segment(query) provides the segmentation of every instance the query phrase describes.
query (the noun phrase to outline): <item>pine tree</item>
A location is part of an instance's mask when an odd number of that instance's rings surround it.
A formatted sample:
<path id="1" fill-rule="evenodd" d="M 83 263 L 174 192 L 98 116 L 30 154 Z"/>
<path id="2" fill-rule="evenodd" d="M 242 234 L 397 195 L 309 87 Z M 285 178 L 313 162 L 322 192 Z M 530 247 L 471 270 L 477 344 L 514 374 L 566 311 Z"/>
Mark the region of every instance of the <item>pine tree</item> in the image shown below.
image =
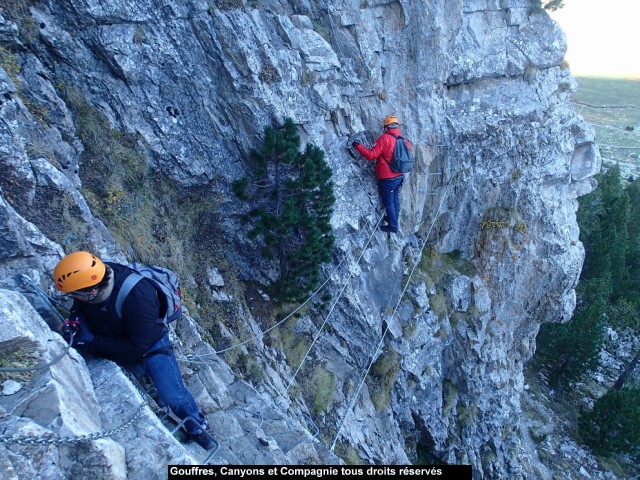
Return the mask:
<path id="1" fill-rule="evenodd" d="M 614 165 L 605 173 L 599 176 L 599 190 L 602 200 L 604 211 L 600 216 L 601 232 L 600 242 L 590 254 L 590 261 L 593 261 L 594 255 L 600 257 L 608 257 L 608 267 L 611 277 L 612 290 L 610 299 L 612 303 L 623 297 L 629 282 L 629 271 L 626 265 L 629 242 L 627 227 L 629 212 L 629 197 L 622 185 L 619 165 Z"/>
<path id="2" fill-rule="evenodd" d="M 630 181 L 625 190 L 629 198 L 629 216 L 627 225 L 629 244 L 626 259 L 629 280 L 625 294 L 626 299 L 633 303 L 640 309 L 640 180 L 636 179 Z"/>
<path id="3" fill-rule="evenodd" d="M 251 152 L 254 180 L 249 188 L 253 190 L 249 196 L 254 207 L 247 218 L 253 223 L 248 235 L 252 238 L 261 239 L 263 244 L 262 252 L 265 258 L 277 261 L 279 275 L 273 286 L 275 296 L 285 300 L 299 299 L 316 287 L 319 281 L 321 264 L 330 261 L 335 240 L 331 230 L 330 220 L 335 202 L 331 180 L 332 173 L 324 158 L 324 152 L 315 145 L 308 144 L 303 152 L 299 152 L 300 142 L 295 123 L 287 117 L 282 127 L 267 126 L 264 131 L 264 141 L 261 150 Z M 244 189 L 236 193 L 241 198 L 248 193 Z M 233 185 L 248 185 L 249 182 L 237 182 Z"/>
<path id="4" fill-rule="evenodd" d="M 543 9 L 551 11 L 555 11 L 561 9 L 564 5 L 564 0 L 547 0 L 543 2 L 543 0 L 533 0 L 533 6 L 534 10 L 541 10 Z"/>
<path id="5" fill-rule="evenodd" d="M 614 453 L 630 453 L 636 451 L 640 448 L 640 388 L 626 388 L 621 390 L 610 390 L 596 402 L 592 410 L 581 414 L 579 421 L 579 427 L 580 433 L 585 442 L 599 455 L 610 455 Z"/>
<path id="6" fill-rule="evenodd" d="M 627 221 L 629 209 L 629 199 L 621 184 L 619 168 L 613 167 L 598 177 L 599 186 L 594 192 L 580 199 L 578 218 L 581 240 L 585 246 L 586 254 L 579 284 L 577 288 L 578 304 L 573 319 L 565 324 L 542 324 L 537 340 L 536 361 L 547 371 L 550 385 L 558 386 L 577 378 L 595 365 L 604 336 L 605 316 L 609 304 L 623 294 L 625 284 L 629 278 L 626 266 L 626 254 L 628 247 Z"/>
<path id="7" fill-rule="evenodd" d="M 577 378 L 586 371 L 595 366 L 604 335 L 604 316 L 610 290 L 610 281 L 607 277 L 602 279 L 582 280 L 578 287 L 578 306 L 576 312 L 570 322 L 559 324 L 542 324 L 537 340 L 538 348 L 535 359 L 542 364 L 548 375 L 549 385 L 556 387 L 562 385 L 569 381 Z"/>
<path id="8" fill-rule="evenodd" d="M 540 330 L 535 361 L 548 373 L 549 383 L 555 387 L 576 378 L 595 366 L 603 340 L 603 329 L 606 323 L 616 328 L 630 329 L 637 334 L 640 330 L 640 183 L 631 179 L 625 188 L 620 177 L 620 168 L 614 166 L 597 177 L 598 188 L 580 200 L 578 215 L 582 241 L 585 246 L 586 256 L 578 288 L 578 304 L 573 320 L 563 325 L 543 325 Z M 621 371 L 611 390 L 597 401 L 590 412 L 582 413 L 579 423 L 582 438 L 597 454 L 606 455 L 621 452 L 640 452 L 640 389 L 624 387 L 640 360 L 639 350 Z"/>

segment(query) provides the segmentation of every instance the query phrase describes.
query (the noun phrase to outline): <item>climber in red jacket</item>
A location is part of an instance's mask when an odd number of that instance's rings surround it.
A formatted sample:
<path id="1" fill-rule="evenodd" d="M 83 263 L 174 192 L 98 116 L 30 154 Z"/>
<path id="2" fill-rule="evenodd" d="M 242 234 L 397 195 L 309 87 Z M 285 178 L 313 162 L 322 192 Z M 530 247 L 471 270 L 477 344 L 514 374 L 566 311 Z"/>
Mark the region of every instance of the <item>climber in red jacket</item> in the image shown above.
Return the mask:
<path id="1" fill-rule="evenodd" d="M 400 136 L 399 123 L 397 116 L 387 116 L 384 121 L 384 133 L 377 138 L 371 150 L 355 140 L 351 145 L 369 161 L 376 161 L 375 168 L 378 180 L 379 193 L 383 204 L 386 210 L 386 218 L 387 224 L 381 226 L 381 230 L 394 233 L 398 232 L 398 222 L 400 211 L 399 193 L 404 179 L 403 173 L 392 172 L 389 165 L 393 157 L 396 138 L 392 135 Z M 408 149 L 412 148 L 410 143 L 405 139 Z"/>

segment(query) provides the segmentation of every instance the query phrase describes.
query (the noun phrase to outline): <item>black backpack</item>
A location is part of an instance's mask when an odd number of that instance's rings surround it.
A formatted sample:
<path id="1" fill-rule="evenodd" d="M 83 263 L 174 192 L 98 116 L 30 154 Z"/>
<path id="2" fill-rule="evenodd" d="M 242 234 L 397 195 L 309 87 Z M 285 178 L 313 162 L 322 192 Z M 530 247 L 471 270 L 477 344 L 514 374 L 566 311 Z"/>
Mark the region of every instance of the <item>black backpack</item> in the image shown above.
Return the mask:
<path id="1" fill-rule="evenodd" d="M 389 166 L 392 171 L 396 173 L 406 173 L 412 171 L 414 163 L 412 158 L 411 158 L 409 150 L 402 136 L 396 136 L 394 133 L 386 132 L 396 139 L 393 156 L 391 162 L 389 162 Z"/>

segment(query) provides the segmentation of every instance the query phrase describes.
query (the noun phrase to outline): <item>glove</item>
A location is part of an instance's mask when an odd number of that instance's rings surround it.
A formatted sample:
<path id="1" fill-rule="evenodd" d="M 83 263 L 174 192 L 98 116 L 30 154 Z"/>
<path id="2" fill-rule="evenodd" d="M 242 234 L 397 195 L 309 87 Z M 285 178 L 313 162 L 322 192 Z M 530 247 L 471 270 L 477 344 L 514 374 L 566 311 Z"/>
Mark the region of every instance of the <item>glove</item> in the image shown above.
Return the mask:
<path id="1" fill-rule="evenodd" d="M 81 347 L 85 347 L 89 345 L 94 339 L 94 335 L 89 328 L 85 323 L 81 323 L 79 330 L 74 338 L 74 346 Z"/>
<path id="2" fill-rule="evenodd" d="M 357 146 L 361 144 L 359 143 L 361 142 L 355 141 L 352 143 L 352 146 L 355 150 Z"/>

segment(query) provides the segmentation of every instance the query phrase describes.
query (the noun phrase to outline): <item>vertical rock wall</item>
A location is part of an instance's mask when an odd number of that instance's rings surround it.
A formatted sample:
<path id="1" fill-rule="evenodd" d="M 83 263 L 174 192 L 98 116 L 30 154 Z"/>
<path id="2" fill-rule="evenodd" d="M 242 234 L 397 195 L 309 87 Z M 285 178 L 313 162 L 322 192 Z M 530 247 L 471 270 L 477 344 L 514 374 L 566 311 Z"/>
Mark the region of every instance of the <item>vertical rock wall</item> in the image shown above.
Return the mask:
<path id="1" fill-rule="evenodd" d="M 239 218 L 246 207 L 233 195 L 231 185 L 249 168 L 248 151 L 259 144 L 262 127 L 290 116 L 299 126 L 302 138 L 323 147 L 333 172 L 337 201 L 332 223 L 337 239 L 335 263 L 325 268 L 328 275 L 344 260 L 329 282 L 331 313 L 306 361 L 307 378 L 296 378 L 303 391 L 313 379 L 329 378 L 321 408 L 313 408 L 303 394 L 294 402 L 298 411 L 311 412 L 326 441 L 337 437 L 336 452 L 370 462 L 395 463 L 419 460 L 417 450 L 440 461 L 471 463 L 479 476 L 495 477 L 530 473 L 536 460 L 518 423 L 524 364 L 535 351 L 535 336 L 541 322 L 568 320 L 576 303 L 574 291 L 583 257 L 575 216 L 578 196 L 590 192 L 600 161 L 591 133 L 569 103 L 574 84 L 563 58 L 567 45 L 563 34 L 544 12 L 533 12 L 530 0 L 406 1 L 256 2 L 62 0 L 29 2 L 26 9 L 2 13 L 0 28 L 3 62 L 0 71 L 0 160 L 6 174 L 2 181 L 0 268 L 4 288 L 20 288 L 15 275 L 49 271 L 68 246 L 82 244 L 108 258 L 122 260 L 136 248 L 116 244 L 108 220 L 96 218 L 80 190 L 88 145 L 79 139 L 78 110 L 70 107 L 74 100 L 106 117 L 112 129 L 132 136 L 154 172 L 181 187 L 206 191 L 215 199 L 207 211 L 228 248 L 223 256 L 233 263 L 237 283 L 271 276 L 251 253 L 256 250 Z M 353 138 L 372 143 L 388 113 L 400 116 L 403 133 L 413 142 L 417 165 L 402 189 L 402 234 L 390 239 L 373 229 L 381 214 L 371 164 L 350 155 L 346 147 Z M 273 344 L 260 342 L 250 348 L 264 374 L 256 385 L 266 398 L 279 398 L 295 371 Z M 233 299 L 229 321 L 251 333 L 264 329 L 247 307 L 255 302 L 241 288 Z M 293 333 L 311 343 L 324 319 L 310 311 L 298 320 Z M 18 224 L 47 238 L 15 233 Z M 68 218 L 77 219 L 71 234 Z M 366 381 L 360 381 L 374 359 Z M 43 273 L 41 285 L 51 287 Z"/>

